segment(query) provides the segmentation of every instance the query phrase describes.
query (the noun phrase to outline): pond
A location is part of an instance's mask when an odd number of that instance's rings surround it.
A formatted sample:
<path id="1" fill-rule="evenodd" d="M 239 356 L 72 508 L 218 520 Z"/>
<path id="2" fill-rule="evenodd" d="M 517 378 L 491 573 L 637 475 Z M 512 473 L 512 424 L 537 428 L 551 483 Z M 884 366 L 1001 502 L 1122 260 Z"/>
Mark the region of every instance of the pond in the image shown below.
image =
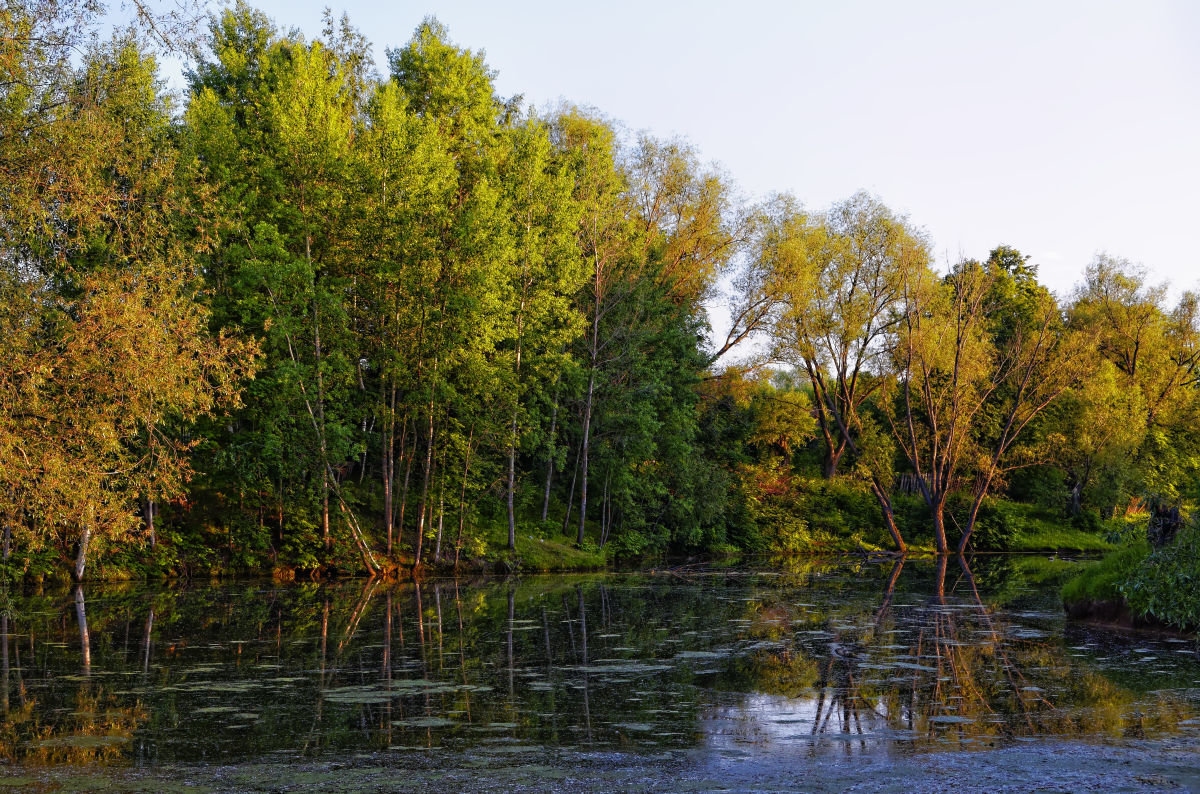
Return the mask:
<path id="1" fill-rule="evenodd" d="M 771 567 L 467 581 L 191 584 L 163 587 L 96 585 L 54 593 L 8 593 L 0 626 L 0 756 L 15 770 L 84 766 L 143 771 L 329 762 L 340 760 L 433 773 L 497 767 L 557 771 L 583 766 L 735 762 L 745 758 L 766 764 L 897 763 L 924 754 L 952 754 L 1065 740 L 1128 746 L 1144 741 L 1194 742 L 1200 735 L 1200 658 L 1195 640 L 1070 623 L 1063 617 L 1056 584 L 1073 563 L 1038 557 L 982 557 L 966 560 L 796 560 Z"/>

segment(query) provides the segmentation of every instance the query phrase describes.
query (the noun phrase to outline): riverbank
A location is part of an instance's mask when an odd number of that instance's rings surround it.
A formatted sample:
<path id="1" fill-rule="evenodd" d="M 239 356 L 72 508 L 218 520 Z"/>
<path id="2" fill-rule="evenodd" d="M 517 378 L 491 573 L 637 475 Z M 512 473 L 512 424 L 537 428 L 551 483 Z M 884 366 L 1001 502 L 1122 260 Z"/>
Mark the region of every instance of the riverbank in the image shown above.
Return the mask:
<path id="1" fill-rule="evenodd" d="M 1061 593 L 1065 609 L 1072 618 L 1108 622 L 1142 628 L 1161 628 L 1190 631 L 1200 627 L 1200 531 L 1188 525 L 1174 538 L 1157 548 L 1152 548 L 1144 537 L 1140 537 L 1087 566 L 1063 585 Z"/>
<path id="2" fill-rule="evenodd" d="M 894 553 L 886 533 L 877 525 L 878 507 L 857 496 L 814 503 L 805 518 L 806 530 L 795 535 L 785 550 L 760 542 L 737 545 L 731 543 L 638 556 L 617 544 L 599 545 L 599 528 L 589 525 L 582 546 L 576 546 L 574 531 L 564 532 L 561 520 L 544 521 L 522 520 L 518 525 L 515 551 L 508 548 L 506 523 L 486 522 L 471 529 L 474 541 L 460 549 L 442 547 L 439 562 L 433 562 L 434 543 L 427 544 L 418 575 L 545 573 L 589 572 L 613 567 L 640 568 L 660 565 L 664 559 L 715 559 L 881 553 Z M 86 581 L 134 581 L 205 580 L 270 577 L 283 581 L 323 580 L 369 573 L 364 561 L 348 537 L 336 540 L 328 552 L 293 554 L 267 549 L 251 554 L 233 554 L 228 550 L 185 542 L 188 533 L 163 532 L 156 547 L 97 549 Z M 986 524 L 977 533 L 973 551 L 993 553 L 1103 554 L 1120 548 L 1110 540 L 1121 536 L 1128 519 L 1113 519 L 1089 530 L 1075 526 L 1055 512 L 1031 505 L 995 499 Z M 47 548 L 25 558 L 16 555 L 5 565 L 15 579 L 68 582 L 72 566 Z M 386 576 L 409 578 L 415 566 L 410 537 L 407 543 L 397 543 L 393 554 L 386 557 L 378 547 L 372 551 L 378 571 Z M 904 522 L 910 555 L 936 554 L 928 524 L 918 508 L 910 505 Z"/>

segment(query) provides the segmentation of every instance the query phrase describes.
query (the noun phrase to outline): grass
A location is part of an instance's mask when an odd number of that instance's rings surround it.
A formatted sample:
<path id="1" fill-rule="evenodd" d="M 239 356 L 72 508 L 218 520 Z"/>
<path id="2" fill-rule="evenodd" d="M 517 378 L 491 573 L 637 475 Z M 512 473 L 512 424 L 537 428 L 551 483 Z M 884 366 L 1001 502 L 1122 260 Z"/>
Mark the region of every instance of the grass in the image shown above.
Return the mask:
<path id="1" fill-rule="evenodd" d="M 1040 521 L 1023 527 L 1015 533 L 1008 550 L 1025 552 L 1050 551 L 1107 552 L 1116 547 L 1099 535 L 1059 523 L 1052 523 L 1048 521 Z"/>
<path id="2" fill-rule="evenodd" d="M 1061 512 L 1038 505 L 1016 502 L 1000 498 L 987 499 L 980 512 L 973 539 L 976 549 L 1018 552 L 1107 552 L 1115 548 L 1098 529 L 1082 529 L 1062 516 Z"/>
<path id="3" fill-rule="evenodd" d="M 585 544 L 584 548 L 578 548 L 566 538 L 561 536 L 541 537 L 529 530 L 528 525 L 519 526 L 515 539 L 516 551 L 512 553 L 507 547 L 507 527 L 503 525 L 493 525 L 488 528 L 486 537 L 487 549 L 483 557 L 486 561 L 507 565 L 509 569 L 530 572 L 586 571 L 604 568 L 607 563 L 607 556 L 604 550 Z"/>
<path id="4" fill-rule="evenodd" d="M 1131 545 L 1114 552 L 1100 560 L 1086 565 L 1079 574 L 1064 584 L 1061 592 L 1064 602 L 1068 604 L 1124 600 L 1119 588 L 1136 571 L 1149 554 L 1149 548 L 1144 542 Z"/>

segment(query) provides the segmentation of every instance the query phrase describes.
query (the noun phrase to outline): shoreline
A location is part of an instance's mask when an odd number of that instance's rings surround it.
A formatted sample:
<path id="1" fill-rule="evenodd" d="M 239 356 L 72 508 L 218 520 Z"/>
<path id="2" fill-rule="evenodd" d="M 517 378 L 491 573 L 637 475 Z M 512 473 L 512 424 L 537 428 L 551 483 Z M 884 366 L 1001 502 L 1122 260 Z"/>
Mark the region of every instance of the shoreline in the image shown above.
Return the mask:
<path id="1" fill-rule="evenodd" d="M 520 790 L 529 792 L 578 791 L 813 791 L 942 792 L 950 785 L 957 791 L 1125 791 L 1200 790 L 1200 745 L 1194 732 L 1172 738 L 1148 740 L 1058 739 L 1019 741 L 998 748 L 906 754 L 892 752 L 855 757 L 805 757 L 793 747 L 754 748 L 742 753 L 706 749 L 648 752 L 568 751 L 538 747 L 519 748 L 517 752 L 446 751 L 362 753 L 343 758 L 296 758 L 217 765 L 187 764 L 140 767 L 8 767 L 0 770 L 0 786 L 44 791 L 67 790 L 216 792 L 298 792 L 335 790 L 348 793 L 396 789 L 478 792 Z"/>

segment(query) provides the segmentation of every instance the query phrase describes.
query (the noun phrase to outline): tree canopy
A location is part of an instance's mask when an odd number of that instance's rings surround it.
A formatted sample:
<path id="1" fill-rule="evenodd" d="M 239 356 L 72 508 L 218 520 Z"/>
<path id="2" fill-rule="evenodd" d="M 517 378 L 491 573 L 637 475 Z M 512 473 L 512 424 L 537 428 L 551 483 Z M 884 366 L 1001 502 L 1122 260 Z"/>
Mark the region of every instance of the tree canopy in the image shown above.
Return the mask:
<path id="1" fill-rule="evenodd" d="M 498 557 L 516 566 L 528 540 L 628 556 L 719 550 L 785 551 L 829 545 L 960 550 L 997 541 L 995 500 L 1021 501 L 1088 527 L 1139 504 L 1190 507 L 1200 498 L 1200 310 L 1193 292 L 1173 304 L 1138 266 L 1101 254 L 1071 296 L 1051 295 L 1031 258 L 1004 244 L 982 259 L 936 263 L 921 227 L 864 191 L 816 211 L 786 193 L 751 202 L 686 140 L 631 133 L 596 110 L 565 104 L 540 111 L 497 93 L 491 66 L 430 17 L 376 69 L 365 36 L 329 15 L 318 38 L 284 30 L 243 1 L 213 14 L 192 42 L 183 96 L 172 96 L 159 76 L 156 54 L 188 34 L 140 5 L 143 23 L 100 41 L 101 9 L 95 4 L 23 0 L 0 11 L 0 515 L 6 564 L 25 573 L 139 566 L 166 572 L 209 570 L 371 571 Z M 719 339 L 709 324 L 717 309 L 731 317 Z"/>

